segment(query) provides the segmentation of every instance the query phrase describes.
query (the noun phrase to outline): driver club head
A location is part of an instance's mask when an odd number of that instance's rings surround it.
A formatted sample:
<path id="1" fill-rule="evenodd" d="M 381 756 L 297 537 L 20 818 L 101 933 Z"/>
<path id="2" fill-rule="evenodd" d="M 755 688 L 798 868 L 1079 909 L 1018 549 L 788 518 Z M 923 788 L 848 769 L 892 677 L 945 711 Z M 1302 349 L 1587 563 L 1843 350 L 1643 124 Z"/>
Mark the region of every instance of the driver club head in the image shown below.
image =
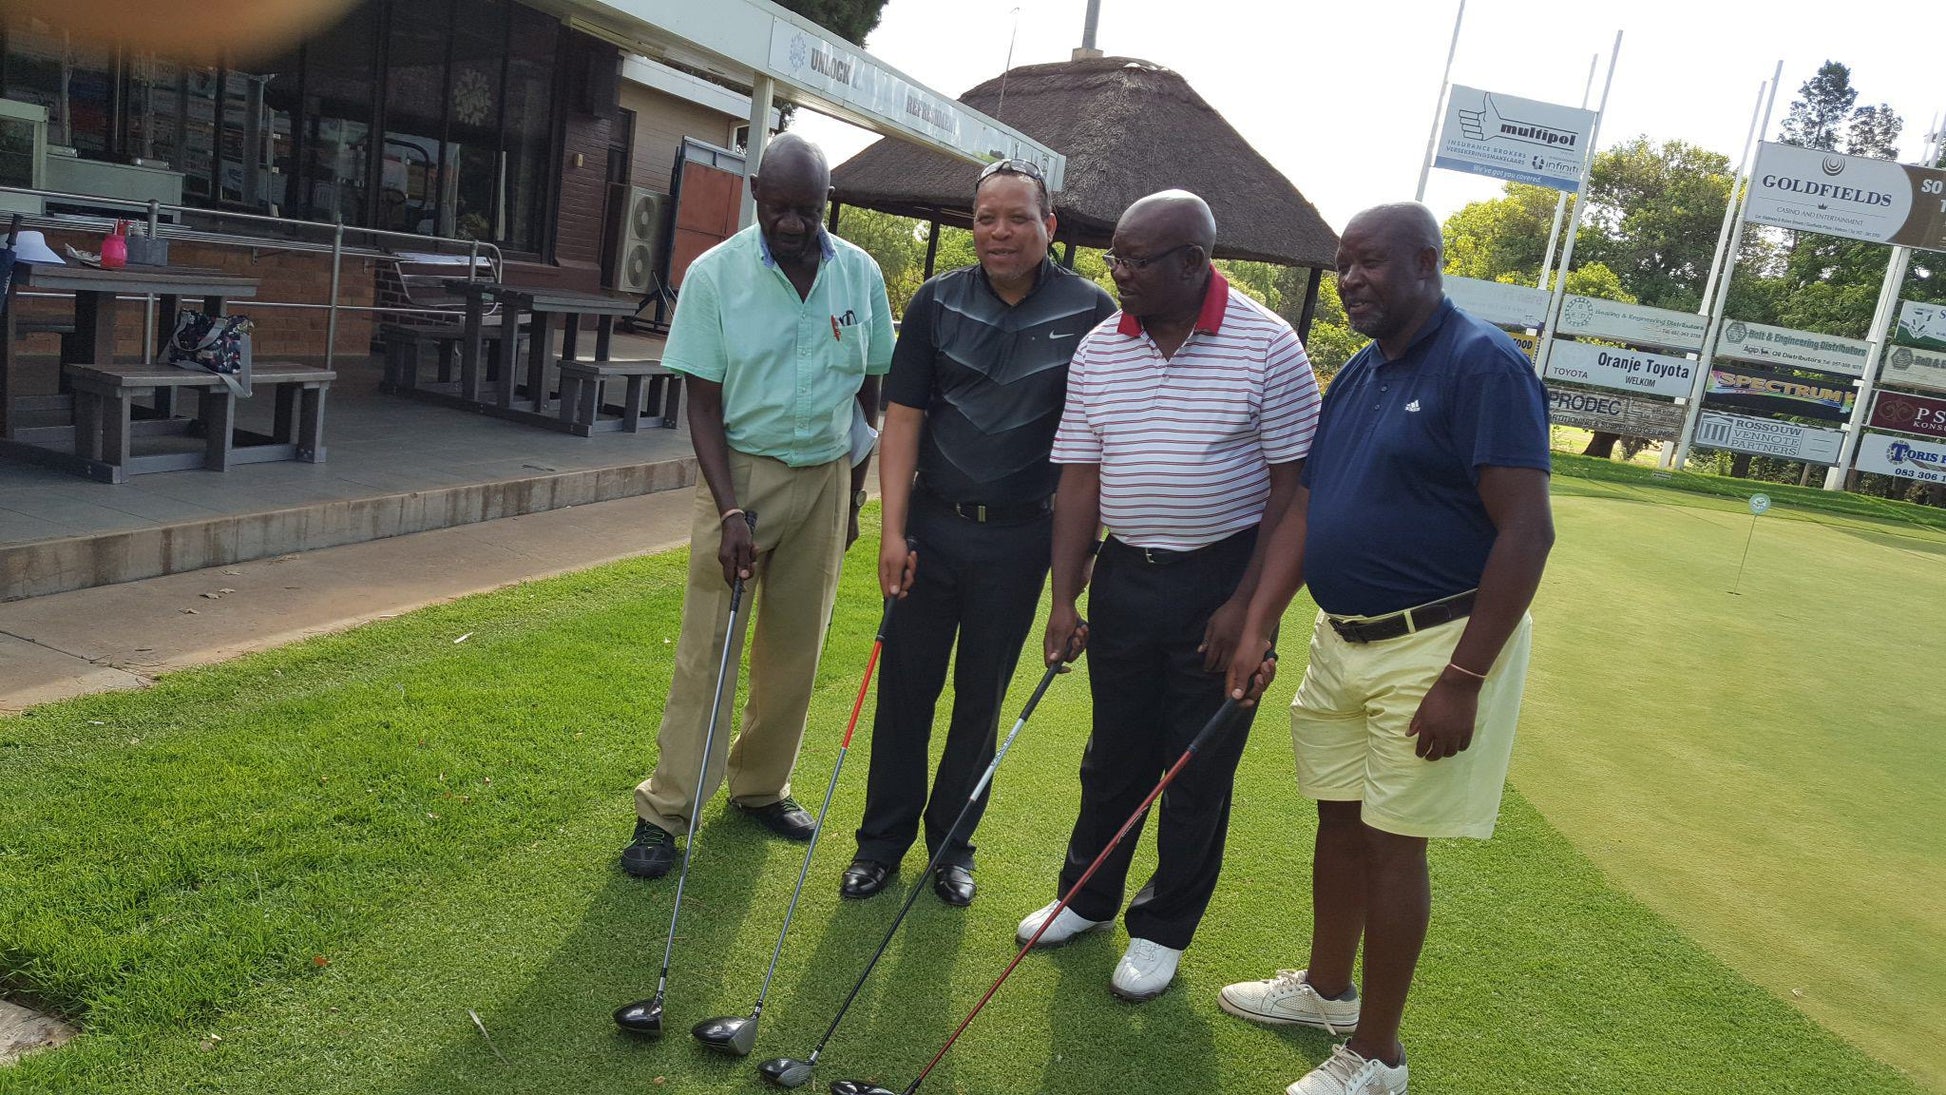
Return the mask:
<path id="1" fill-rule="evenodd" d="M 764 1060 L 758 1067 L 758 1071 L 766 1080 L 781 1087 L 794 1089 L 802 1086 L 811 1080 L 814 1065 L 804 1060 L 786 1057 Z"/>
<path id="2" fill-rule="evenodd" d="M 703 1020 L 692 1027 L 692 1036 L 709 1048 L 738 1056 L 747 1056 L 754 1046 L 758 1032 L 760 1019 L 757 1015 L 747 1016 L 725 1016 Z"/>
<path id="3" fill-rule="evenodd" d="M 628 1033 L 649 1037 L 661 1037 L 663 1026 L 664 996 L 659 992 L 655 997 L 626 1004 L 614 1011 L 613 1018 L 617 1026 Z"/>
<path id="4" fill-rule="evenodd" d="M 832 1095 L 899 1095 L 901 1094 L 876 1084 L 860 1080 L 841 1080 L 833 1083 L 830 1088 Z"/>

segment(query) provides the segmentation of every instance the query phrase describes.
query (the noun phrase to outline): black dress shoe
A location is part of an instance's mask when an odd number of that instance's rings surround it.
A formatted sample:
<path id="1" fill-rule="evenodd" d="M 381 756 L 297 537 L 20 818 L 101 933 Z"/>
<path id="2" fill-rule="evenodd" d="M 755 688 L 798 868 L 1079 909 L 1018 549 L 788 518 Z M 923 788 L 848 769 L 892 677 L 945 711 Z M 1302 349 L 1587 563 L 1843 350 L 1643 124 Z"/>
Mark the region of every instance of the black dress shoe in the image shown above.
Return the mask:
<path id="1" fill-rule="evenodd" d="M 839 890 L 841 897 L 848 899 L 862 899 L 875 895 L 884 889 L 888 883 L 892 872 L 889 866 L 872 860 L 860 858 L 854 860 L 844 872 Z"/>
<path id="2" fill-rule="evenodd" d="M 801 842 L 809 842 L 816 827 L 815 819 L 793 799 L 787 797 L 777 802 L 763 807 L 749 807 L 738 804 L 731 804 L 738 810 L 761 824 L 775 834 L 786 839 Z"/>
<path id="3" fill-rule="evenodd" d="M 622 852 L 621 865 L 625 872 L 633 876 L 648 879 L 660 878 L 668 873 L 677 858 L 676 839 L 674 835 L 647 821 L 638 818 L 631 842 Z"/>
<path id="4" fill-rule="evenodd" d="M 942 865 L 934 872 L 933 888 L 938 897 L 947 904 L 959 907 L 969 906 L 973 901 L 976 891 L 976 884 L 970 871 L 966 867 L 955 865 Z"/>

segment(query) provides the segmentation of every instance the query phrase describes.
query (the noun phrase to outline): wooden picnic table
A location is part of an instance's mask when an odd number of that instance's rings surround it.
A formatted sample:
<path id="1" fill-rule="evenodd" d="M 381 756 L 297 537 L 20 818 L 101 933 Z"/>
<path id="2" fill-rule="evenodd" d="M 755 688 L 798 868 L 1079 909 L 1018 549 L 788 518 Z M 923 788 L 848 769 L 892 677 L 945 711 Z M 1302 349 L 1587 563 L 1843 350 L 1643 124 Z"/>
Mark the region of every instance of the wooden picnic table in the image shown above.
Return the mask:
<path id="1" fill-rule="evenodd" d="M 546 416 L 553 386 L 549 370 L 553 362 L 552 346 L 557 320 L 563 327 L 562 358 L 578 360 L 578 338 L 583 317 L 595 318 L 595 361 L 608 361 L 615 318 L 634 315 L 640 302 L 628 297 L 534 286 L 518 286 L 480 280 L 448 279 L 446 287 L 463 298 L 465 306 L 461 354 L 462 393 L 487 401 L 477 394 L 486 337 L 485 318 L 489 298 L 498 301 L 502 309 L 499 329 L 501 369 L 490 402 L 501 411 L 515 410 Z M 519 397 L 514 366 L 519 328 L 518 316 L 524 312 L 530 316 L 525 395 Z"/>

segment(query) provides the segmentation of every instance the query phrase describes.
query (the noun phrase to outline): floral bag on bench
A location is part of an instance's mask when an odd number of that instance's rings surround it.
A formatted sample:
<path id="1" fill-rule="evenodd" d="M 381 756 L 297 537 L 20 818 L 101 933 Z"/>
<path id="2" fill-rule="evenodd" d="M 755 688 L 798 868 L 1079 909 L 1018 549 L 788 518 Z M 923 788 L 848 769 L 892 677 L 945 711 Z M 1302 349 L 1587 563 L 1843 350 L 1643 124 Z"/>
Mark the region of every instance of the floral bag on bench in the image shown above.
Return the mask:
<path id="1" fill-rule="evenodd" d="M 179 367 L 207 371 L 220 377 L 235 395 L 248 398 L 251 394 L 252 320 L 243 315 L 215 316 L 192 310 L 179 311 L 167 350 L 167 361 Z"/>

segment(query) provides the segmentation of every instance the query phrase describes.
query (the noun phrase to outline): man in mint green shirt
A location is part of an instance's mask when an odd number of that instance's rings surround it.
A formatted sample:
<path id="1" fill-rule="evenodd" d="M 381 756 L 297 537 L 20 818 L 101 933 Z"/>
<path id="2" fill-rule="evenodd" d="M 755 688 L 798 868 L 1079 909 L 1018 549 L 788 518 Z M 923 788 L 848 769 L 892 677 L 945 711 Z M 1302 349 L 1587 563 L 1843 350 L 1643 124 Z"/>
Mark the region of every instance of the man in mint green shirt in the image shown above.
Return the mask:
<path id="1" fill-rule="evenodd" d="M 866 252 L 823 231 L 830 176 L 822 153 L 807 141 L 787 133 L 771 142 L 752 185 L 758 221 L 695 259 L 685 275 L 662 363 L 689 376 L 688 421 L 700 469 L 692 525 L 690 566 L 674 673 L 659 732 L 658 767 L 635 791 L 637 826 L 621 864 L 632 875 L 655 879 L 676 861 L 675 835 L 727 777 L 730 804 L 780 836 L 808 841 L 814 822 L 790 796 L 789 786 L 844 552 L 856 537 L 868 460 L 850 460 L 853 416 L 876 422 L 879 379 L 889 368 L 893 345 L 892 321 L 881 271 Z M 734 689 L 726 689 L 706 770 L 702 751 L 719 654 L 728 641 L 732 665 L 740 656 L 747 615 L 740 614 L 738 634 L 726 635 L 731 582 L 739 575 L 758 588 L 746 705 L 734 744 L 729 740 Z M 744 513 L 762 514 L 753 534 Z"/>

